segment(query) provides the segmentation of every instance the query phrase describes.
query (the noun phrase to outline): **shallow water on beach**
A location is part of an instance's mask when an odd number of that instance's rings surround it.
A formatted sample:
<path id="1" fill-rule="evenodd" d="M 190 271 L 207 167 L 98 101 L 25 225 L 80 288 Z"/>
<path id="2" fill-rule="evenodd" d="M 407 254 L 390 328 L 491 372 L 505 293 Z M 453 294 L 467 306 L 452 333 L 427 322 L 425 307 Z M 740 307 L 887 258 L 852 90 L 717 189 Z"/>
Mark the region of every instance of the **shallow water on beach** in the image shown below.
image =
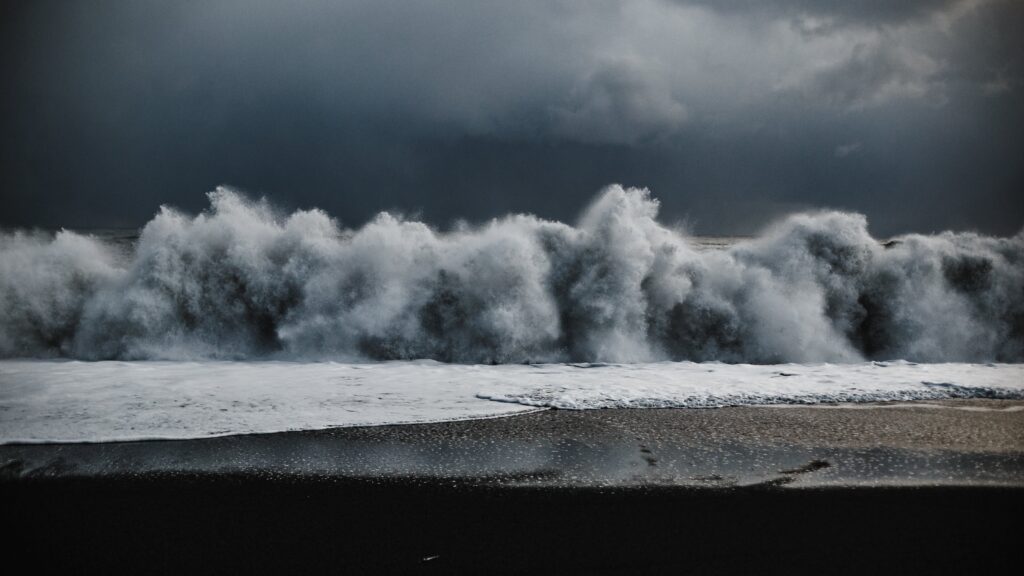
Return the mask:
<path id="1" fill-rule="evenodd" d="M 424 361 L 369 363 L 227 362 L 95 362 L 35 361 L 0 361 L 0 443 L 101 442 L 155 439 L 182 439 L 312 429 L 463 420 L 513 415 L 546 408 L 579 410 L 609 408 L 707 408 L 744 405 L 790 405 L 937 400 L 953 398 L 1024 399 L 1024 364 L 937 364 L 891 363 L 755 365 L 679 362 L 629 364 L 461 365 Z"/>

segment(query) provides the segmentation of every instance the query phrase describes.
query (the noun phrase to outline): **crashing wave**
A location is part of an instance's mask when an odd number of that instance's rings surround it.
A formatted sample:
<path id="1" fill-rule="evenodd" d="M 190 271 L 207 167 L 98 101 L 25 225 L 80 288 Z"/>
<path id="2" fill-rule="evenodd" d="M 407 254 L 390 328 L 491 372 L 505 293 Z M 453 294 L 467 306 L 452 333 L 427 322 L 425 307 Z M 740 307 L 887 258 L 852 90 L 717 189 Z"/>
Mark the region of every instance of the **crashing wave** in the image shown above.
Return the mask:
<path id="1" fill-rule="evenodd" d="M 319 209 L 280 215 L 266 201 L 251 201 L 224 187 L 210 193 L 210 210 L 193 217 L 165 207 L 145 227 L 129 254 L 95 237 L 63 231 L 53 235 L 19 232 L 0 234 L 0 357 L 63 356 L 84 359 L 284 358 L 361 360 L 426 358 L 461 363 L 705 361 L 760 363 L 853 361 L 900 358 L 918 361 L 1024 362 L 1024 231 L 1009 239 L 962 233 L 902 236 L 884 244 L 870 236 L 864 216 L 834 211 L 790 216 L 759 237 L 718 251 L 697 251 L 684 233 L 657 222 L 658 203 L 647 191 L 611 186 L 600 194 L 575 226 L 514 214 L 477 227 L 464 225 L 446 233 L 384 212 L 358 230 L 345 229 Z"/>

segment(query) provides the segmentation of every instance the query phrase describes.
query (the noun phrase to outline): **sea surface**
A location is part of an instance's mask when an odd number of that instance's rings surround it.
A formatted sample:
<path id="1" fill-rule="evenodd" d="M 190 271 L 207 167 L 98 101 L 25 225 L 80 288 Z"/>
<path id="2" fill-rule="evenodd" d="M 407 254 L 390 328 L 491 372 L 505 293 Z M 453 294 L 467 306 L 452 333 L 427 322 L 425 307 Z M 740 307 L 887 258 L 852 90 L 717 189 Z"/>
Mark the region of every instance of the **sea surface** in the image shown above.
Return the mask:
<path id="1" fill-rule="evenodd" d="M 201 437 L 287 430 L 484 418 L 542 409 L 646 408 L 1024 397 L 1024 231 L 1012 237 L 991 237 L 964 231 L 874 239 L 863 215 L 829 210 L 790 215 L 750 238 L 697 236 L 658 220 L 659 202 L 645 190 L 609 186 L 570 224 L 519 214 L 441 229 L 385 212 L 355 229 L 317 209 L 288 213 L 224 187 L 209 194 L 210 208 L 195 216 L 164 207 L 140 230 L 0 231 L 0 442 L 82 442 Z"/>

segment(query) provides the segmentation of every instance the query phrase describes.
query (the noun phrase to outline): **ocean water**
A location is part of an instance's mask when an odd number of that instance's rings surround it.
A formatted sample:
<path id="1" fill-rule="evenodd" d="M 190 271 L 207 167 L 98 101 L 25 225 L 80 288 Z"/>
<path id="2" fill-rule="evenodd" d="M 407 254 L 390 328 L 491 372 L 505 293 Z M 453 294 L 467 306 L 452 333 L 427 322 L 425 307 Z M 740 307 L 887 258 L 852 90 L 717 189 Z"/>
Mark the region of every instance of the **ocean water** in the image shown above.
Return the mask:
<path id="1" fill-rule="evenodd" d="M 0 232 L 0 442 L 202 437 L 235 433 L 499 416 L 536 408 L 699 407 L 759 403 L 849 402 L 958 397 L 1020 397 L 1024 353 L 1024 231 L 1007 239 L 960 232 L 875 239 L 863 215 L 832 211 L 794 214 L 750 238 L 696 237 L 658 220 L 658 203 L 647 191 L 610 186 L 571 225 L 519 214 L 443 231 L 386 213 L 355 229 L 316 209 L 288 214 L 223 187 L 210 194 L 210 208 L 194 217 L 165 207 L 139 231 Z"/>
<path id="2" fill-rule="evenodd" d="M 255 202 L 224 188 L 210 194 L 211 208 L 195 217 L 164 208 L 133 239 L 62 231 L 56 234 L 13 232 L 0 233 L 0 357 L 62 357 L 86 360 L 302 360 L 363 361 L 430 359 L 458 363 L 505 363 L 715 361 L 754 364 L 894 360 L 921 362 L 1021 362 L 1024 358 L 1024 232 L 1005 239 L 963 232 L 904 236 L 881 241 L 870 236 L 864 216 L 840 212 L 794 214 L 750 239 L 696 239 L 657 220 L 658 204 L 646 191 L 612 186 L 599 195 L 573 226 L 519 214 L 444 232 L 385 213 L 353 230 L 317 210 L 281 214 L 264 201 Z"/>
<path id="3" fill-rule="evenodd" d="M 87 442 L 194 438 L 321 428 L 431 422 L 509 416 L 539 409 L 660 408 L 707 408 L 737 405 L 832 403 L 980 398 L 1024 399 L 1024 365 L 878 363 L 760 365 L 678 362 L 623 364 L 472 365 L 419 361 L 359 363 L 256 361 L 178 361 L 94 362 L 35 360 L 0 361 L 0 443 Z"/>

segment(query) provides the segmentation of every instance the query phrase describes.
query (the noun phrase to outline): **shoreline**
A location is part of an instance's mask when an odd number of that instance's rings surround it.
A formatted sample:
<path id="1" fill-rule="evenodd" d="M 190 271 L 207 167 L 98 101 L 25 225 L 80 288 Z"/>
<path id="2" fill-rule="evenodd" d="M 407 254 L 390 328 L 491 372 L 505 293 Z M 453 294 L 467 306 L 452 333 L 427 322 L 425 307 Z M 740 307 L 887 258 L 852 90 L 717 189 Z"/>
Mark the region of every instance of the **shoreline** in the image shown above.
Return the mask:
<path id="1" fill-rule="evenodd" d="M 196 574 L 247 573 L 464 573 L 539 574 L 730 573 L 948 574 L 1008 572 L 1024 560 L 1013 526 L 1024 512 L 1024 414 L 1021 401 L 954 400 L 941 410 L 919 404 L 879 405 L 880 410 L 807 407 L 742 407 L 715 409 L 551 410 L 498 419 L 237 436 L 194 440 L 92 444 L 0 446 L 0 486 L 8 522 L 18 530 L 8 545 L 44 572 Z"/>
<path id="2" fill-rule="evenodd" d="M 675 486 L 713 488 L 778 483 L 793 487 L 944 485 L 990 485 L 1024 487 L 1024 400 L 945 400 L 941 401 L 821 406 L 748 406 L 713 409 L 613 409 L 580 411 L 546 410 L 499 418 L 227 436 L 201 439 L 69 444 L 25 444 L 0 446 L 0 477 L 11 480 L 36 478 L 237 475 L 250 477 L 399 478 L 522 486 L 581 487 Z"/>

